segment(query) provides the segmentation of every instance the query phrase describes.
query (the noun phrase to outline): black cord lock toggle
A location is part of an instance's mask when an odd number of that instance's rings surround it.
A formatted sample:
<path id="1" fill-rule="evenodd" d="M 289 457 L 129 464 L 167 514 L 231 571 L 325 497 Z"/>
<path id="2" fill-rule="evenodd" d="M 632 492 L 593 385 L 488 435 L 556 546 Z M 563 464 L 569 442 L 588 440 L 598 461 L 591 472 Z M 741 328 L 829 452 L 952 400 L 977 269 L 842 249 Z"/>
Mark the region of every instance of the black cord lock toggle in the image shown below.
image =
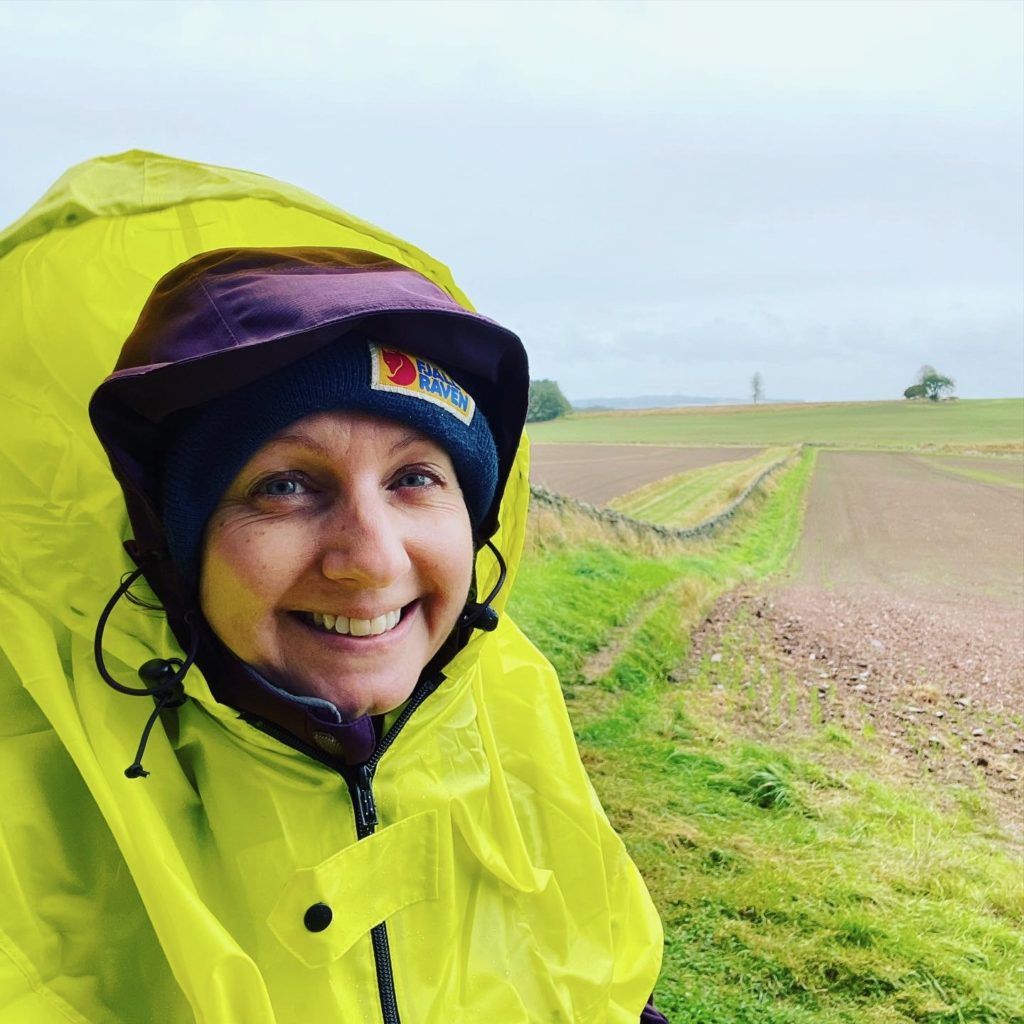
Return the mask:
<path id="1" fill-rule="evenodd" d="M 189 648 L 185 659 L 151 659 L 138 668 L 138 675 L 146 687 L 140 688 L 127 687 L 113 678 L 107 669 L 103 656 L 103 633 L 107 622 L 118 600 L 127 593 L 130 587 L 143 572 L 139 567 L 125 577 L 104 608 L 98 620 L 94 640 L 94 655 L 98 672 L 105 683 L 118 692 L 130 696 L 151 696 L 156 706 L 146 722 L 134 760 L 124 773 L 130 779 L 145 777 L 149 774 L 142 766 L 141 761 L 151 732 L 162 711 L 183 705 L 187 700 L 183 680 L 194 662 L 199 649 L 199 634 L 193 610 L 185 613 L 184 620 L 191 633 Z"/>
<path id="2" fill-rule="evenodd" d="M 497 582 L 482 602 L 468 602 L 458 619 L 458 625 L 463 628 L 475 628 L 485 632 L 492 632 L 497 628 L 499 621 L 499 615 L 490 605 L 505 582 L 507 570 L 505 562 L 499 551 L 491 541 L 487 540 L 484 544 L 492 551 L 498 564 L 499 574 Z"/>
<path id="3" fill-rule="evenodd" d="M 182 665 L 181 659 L 166 659 L 154 658 L 144 663 L 138 670 L 138 674 L 143 683 L 157 695 L 162 693 L 163 689 L 169 684 L 174 685 L 175 677 Z"/>

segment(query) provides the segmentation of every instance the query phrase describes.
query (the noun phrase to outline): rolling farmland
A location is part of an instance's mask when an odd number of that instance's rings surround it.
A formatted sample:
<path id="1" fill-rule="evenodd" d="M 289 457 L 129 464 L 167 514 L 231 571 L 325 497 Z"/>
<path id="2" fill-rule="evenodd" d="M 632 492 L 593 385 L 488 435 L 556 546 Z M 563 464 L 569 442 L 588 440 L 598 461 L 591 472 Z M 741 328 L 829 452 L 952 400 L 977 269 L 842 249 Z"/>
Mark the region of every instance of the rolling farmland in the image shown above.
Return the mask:
<path id="1" fill-rule="evenodd" d="M 1024 451 L 1024 398 L 985 400 L 963 400 L 936 403 L 907 401 L 657 409 L 631 412 L 577 414 L 547 422 L 528 425 L 530 441 L 544 443 L 632 443 L 666 445 L 785 445 L 803 443 L 842 447 L 979 451 Z"/>
<path id="2" fill-rule="evenodd" d="M 715 539 L 658 554 L 588 542 L 582 529 L 561 545 L 537 548 L 521 570 L 515 616 L 558 667 L 583 756 L 609 815 L 633 852 L 666 921 L 666 960 L 656 997 L 670 1019 L 765 1024 L 870 1024 L 906 1022 L 1024 1024 L 1019 998 L 1024 902 L 1020 873 L 1024 819 L 1024 424 L 1021 403 L 973 403 L 1004 425 L 964 420 L 940 442 L 900 434 L 888 410 L 859 434 L 864 450 L 809 449 Z M 751 446 L 774 440 L 741 413 L 687 413 L 701 460 L 642 483 L 600 454 L 614 445 L 562 446 L 546 467 L 544 485 L 558 491 L 561 470 L 587 465 L 593 494 L 634 515 L 671 523 L 701 500 L 722 502 L 746 464 L 768 454 L 718 448 L 730 461 L 715 461 L 710 437 Z M 816 431 L 852 448 L 850 410 L 834 409 L 838 422 L 821 424 Z M 628 415 L 595 431 L 602 441 L 625 439 L 646 416 Z M 680 443 L 677 418 L 669 437 L 651 414 L 652 439 Z"/>

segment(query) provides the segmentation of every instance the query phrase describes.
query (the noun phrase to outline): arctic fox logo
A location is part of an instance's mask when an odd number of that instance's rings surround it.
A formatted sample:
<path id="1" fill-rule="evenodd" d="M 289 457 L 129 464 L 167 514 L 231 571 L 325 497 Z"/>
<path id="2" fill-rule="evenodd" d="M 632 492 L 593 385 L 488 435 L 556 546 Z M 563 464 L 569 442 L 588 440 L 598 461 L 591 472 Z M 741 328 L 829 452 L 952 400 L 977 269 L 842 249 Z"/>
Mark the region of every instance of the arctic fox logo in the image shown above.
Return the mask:
<path id="1" fill-rule="evenodd" d="M 403 353 L 393 350 L 381 349 L 381 355 L 387 367 L 387 376 L 392 383 L 402 386 L 407 386 L 413 383 L 417 377 L 417 370 L 411 359 Z"/>
<path id="2" fill-rule="evenodd" d="M 397 350 L 385 348 L 369 342 L 371 369 L 370 387 L 374 390 L 401 394 L 407 399 L 428 402 L 449 413 L 467 425 L 471 423 L 475 412 L 475 403 L 472 397 L 440 367 L 425 359 Z"/>

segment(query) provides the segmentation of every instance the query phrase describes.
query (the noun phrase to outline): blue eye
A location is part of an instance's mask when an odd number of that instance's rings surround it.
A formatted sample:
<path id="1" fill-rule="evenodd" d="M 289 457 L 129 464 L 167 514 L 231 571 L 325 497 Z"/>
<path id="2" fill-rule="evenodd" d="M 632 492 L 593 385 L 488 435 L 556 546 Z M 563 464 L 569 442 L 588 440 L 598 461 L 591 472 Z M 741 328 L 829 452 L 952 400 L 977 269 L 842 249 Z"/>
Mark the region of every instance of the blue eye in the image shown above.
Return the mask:
<path id="1" fill-rule="evenodd" d="M 417 471 L 410 471 L 405 473 L 396 480 L 396 486 L 402 488 L 416 488 L 428 486 L 436 483 L 435 479 L 426 473 Z"/>
<path id="2" fill-rule="evenodd" d="M 300 481 L 290 477 L 273 477 L 260 483 L 255 490 L 257 494 L 270 497 L 289 497 L 304 494 L 307 490 Z"/>

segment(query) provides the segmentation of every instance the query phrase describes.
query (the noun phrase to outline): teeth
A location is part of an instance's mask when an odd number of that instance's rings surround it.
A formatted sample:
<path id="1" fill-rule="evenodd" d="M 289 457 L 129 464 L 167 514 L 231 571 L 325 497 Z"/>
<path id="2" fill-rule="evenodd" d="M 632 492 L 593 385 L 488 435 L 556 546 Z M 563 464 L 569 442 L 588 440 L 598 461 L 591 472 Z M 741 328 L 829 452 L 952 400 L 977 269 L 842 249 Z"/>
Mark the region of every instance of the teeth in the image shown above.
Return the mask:
<path id="1" fill-rule="evenodd" d="M 310 613 L 310 617 L 314 625 L 341 635 L 364 636 L 379 635 L 394 629 L 401 619 L 401 609 L 396 609 L 370 619 L 353 618 L 316 612 Z"/>

